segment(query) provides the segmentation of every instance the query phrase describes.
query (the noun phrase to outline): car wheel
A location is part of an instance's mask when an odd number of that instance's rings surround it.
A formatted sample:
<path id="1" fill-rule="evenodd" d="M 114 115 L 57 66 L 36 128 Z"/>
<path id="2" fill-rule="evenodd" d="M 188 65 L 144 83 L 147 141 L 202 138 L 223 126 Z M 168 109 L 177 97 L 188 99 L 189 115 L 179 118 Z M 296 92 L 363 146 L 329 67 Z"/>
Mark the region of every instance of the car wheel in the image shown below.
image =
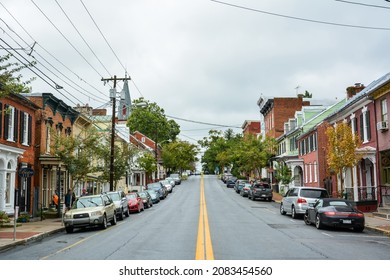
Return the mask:
<path id="1" fill-rule="evenodd" d="M 251 198 L 254 202 L 255 200 L 255 198 L 253 194 L 251 197 Z"/>
<path id="2" fill-rule="evenodd" d="M 124 211 L 122 207 L 119 217 L 119 220 L 123 220 L 123 217 Z"/>
<path id="3" fill-rule="evenodd" d="M 291 216 L 293 219 L 297 219 L 297 215 L 295 209 L 295 208 L 293 205 L 291 211 Z"/>
<path id="4" fill-rule="evenodd" d="M 74 228 L 71 226 L 67 227 L 65 229 L 67 233 L 73 233 Z"/>
<path id="5" fill-rule="evenodd" d="M 317 213 L 316 218 L 315 224 L 317 229 L 322 229 L 323 227 L 323 223 L 322 225 L 321 219 L 319 213 L 318 215 Z"/>
<path id="6" fill-rule="evenodd" d="M 111 225 L 116 225 L 117 223 L 117 217 L 115 212 L 111 221 Z"/>
<path id="7" fill-rule="evenodd" d="M 286 211 L 285 213 L 283 204 L 280 204 L 280 214 L 282 215 L 286 215 Z"/>
<path id="8" fill-rule="evenodd" d="M 102 225 L 101 224 L 102 229 L 106 229 L 107 227 L 107 219 L 106 215 L 104 215 Z"/>
<path id="9" fill-rule="evenodd" d="M 128 207 L 127 206 L 127 211 L 125 212 L 125 216 L 128 217 L 129 217 L 129 212 L 130 212 Z"/>
<path id="10" fill-rule="evenodd" d="M 311 225 L 311 223 L 309 219 L 308 214 L 309 213 L 305 212 L 304 217 L 305 218 L 303 218 L 306 225 Z"/>

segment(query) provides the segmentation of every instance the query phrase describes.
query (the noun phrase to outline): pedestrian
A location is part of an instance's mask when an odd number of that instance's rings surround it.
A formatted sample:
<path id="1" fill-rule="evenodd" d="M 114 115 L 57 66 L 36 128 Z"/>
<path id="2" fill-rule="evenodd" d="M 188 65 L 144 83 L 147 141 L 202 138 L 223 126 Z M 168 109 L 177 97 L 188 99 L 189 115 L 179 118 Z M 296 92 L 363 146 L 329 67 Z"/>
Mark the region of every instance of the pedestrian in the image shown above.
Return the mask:
<path id="1" fill-rule="evenodd" d="M 65 205 L 67 210 L 69 210 L 71 206 L 72 200 L 72 192 L 69 188 L 68 191 L 66 195 L 65 196 Z"/>
<path id="2" fill-rule="evenodd" d="M 74 203 L 76 199 L 76 196 L 74 192 L 72 191 L 71 205 L 71 207 Z"/>
<path id="3" fill-rule="evenodd" d="M 57 193 L 54 193 L 53 196 L 52 201 L 52 203 L 57 209 L 58 205 L 58 198 L 59 200 Z"/>

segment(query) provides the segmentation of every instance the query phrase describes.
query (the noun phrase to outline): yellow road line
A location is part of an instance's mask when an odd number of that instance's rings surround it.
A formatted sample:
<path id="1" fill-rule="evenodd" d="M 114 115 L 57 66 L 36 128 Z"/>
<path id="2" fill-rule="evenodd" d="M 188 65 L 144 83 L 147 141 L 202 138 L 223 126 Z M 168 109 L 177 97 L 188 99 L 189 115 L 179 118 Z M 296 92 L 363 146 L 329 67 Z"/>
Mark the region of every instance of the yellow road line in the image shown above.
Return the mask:
<path id="1" fill-rule="evenodd" d="M 206 201 L 204 193 L 204 179 L 202 174 L 200 185 L 200 209 L 198 229 L 198 233 L 196 249 L 196 255 L 195 260 L 214 260 L 214 257 L 210 232 L 208 220 Z"/>

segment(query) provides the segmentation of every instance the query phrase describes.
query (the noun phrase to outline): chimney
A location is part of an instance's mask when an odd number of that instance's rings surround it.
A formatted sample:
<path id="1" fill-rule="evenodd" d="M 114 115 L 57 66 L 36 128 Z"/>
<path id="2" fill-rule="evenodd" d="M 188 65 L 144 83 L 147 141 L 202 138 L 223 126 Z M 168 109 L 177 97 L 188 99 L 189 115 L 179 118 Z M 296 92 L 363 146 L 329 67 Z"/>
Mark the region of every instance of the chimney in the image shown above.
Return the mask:
<path id="1" fill-rule="evenodd" d="M 355 84 L 356 85 L 347 87 L 346 92 L 347 90 L 347 99 L 350 99 L 358 93 L 362 91 L 365 87 L 363 84 L 359 83 L 355 83 Z"/>
<path id="2" fill-rule="evenodd" d="M 93 109 L 92 111 L 92 115 L 95 116 L 106 116 L 107 114 L 107 110 L 105 109 Z"/>

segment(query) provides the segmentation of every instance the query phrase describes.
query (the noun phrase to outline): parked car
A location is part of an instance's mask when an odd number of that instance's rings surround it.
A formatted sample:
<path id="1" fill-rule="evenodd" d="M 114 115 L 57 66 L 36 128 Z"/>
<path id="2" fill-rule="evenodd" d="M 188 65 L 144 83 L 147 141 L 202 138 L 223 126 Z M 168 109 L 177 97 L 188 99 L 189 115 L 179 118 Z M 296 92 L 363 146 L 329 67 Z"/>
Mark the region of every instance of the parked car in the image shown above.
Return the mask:
<path id="1" fill-rule="evenodd" d="M 115 203 L 116 209 L 117 218 L 122 221 L 124 216 L 129 217 L 129 211 L 128 202 L 125 193 L 122 191 L 111 191 L 106 193 L 113 201 Z"/>
<path id="2" fill-rule="evenodd" d="M 252 185 L 251 183 L 245 183 L 243 187 L 240 192 L 240 195 L 243 197 L 247 197 L 249 192 L 250 188 Z"/>
<path id="3" fill-rule="evenodd" d="M 65 229 L 67 233 L 72 233 L 75 228 L 96 227 L 97 226 L 103 229 L 107 229 L 108 221 L 112 225 L 116 225 L 117 221 L 116 212 L 116 208 L 115 204 L 109 196 L 105 194 L 98 194 L 100 195 L 82 196 L 77 198 L 75 202 L 72 206 L 70 210 L 66 211 L 64 215 L 64 221 Z"/>
<path id="4" fill-rule="evenodd" d="M 260 199 L 271 201 L 272 201 L 273 193 L 273 191 L 271 187 L 268 183 L 264 182 L 255 182 L 250 188 L 248 194 L 248 198 L 253 200 Z"/>
<path id="5" fill-rule="evenodd" d="M 234 190 L 237 191 L 235 192 L 239 194 L 242 188 L 244 187 L 245 183 L 249 183 L 248 182 L 247 180 L 243 180 L 239 179 L 240 180 L 236 180 L 234 187 Z"/>
<path id="6" fill-rule="evenodd" d="M 150 189 L 146 190 L 150 195 L 152 199 L 153 204 L 160 202 L 160 198 L 158 193 L 154 190 L 153 189 Z"/>
<path id="7" fill-rule="evenodd" d="M 234 187 L 237 180 L 237 178 L 232 176 L 233 177 L 229 177 L 229 179 L 227 179 L 226 183 L 226 187 L 228 188 L 232 188 Z"/>
<path id="8" fill-rule="evenodd" d="M 131 192 L 126 195 L 126 197 L 128 201 L 128 205 L 130 212 L 134 213 L 135 212 L 139 213 L 142 211 L 144 211 L 144 205 L 142 197 L 136 192 Z"/>
<path id="9" fill-rule="evenodd" d="M 150 190 L 150 189 L 154 190 L 158 193 L 160 200 L 162 200 L 166 198 L 167 194 L 166 188 L 164 188 L 160 182 L 154 182 L 156 183 L 151 183 L 147 184 L 147 189 Z"/>
<path id="10" fill-rule="evenodd" d="M 180 174 L 176 173 L 173 173 L 172 175 L 171 173 L 169 177 L 173 178 L 175 180 L 175 184 L 178 185 L 182 184 L 181 183 L 181 178 Z"/>
<path id="11" fill-rule="evenodd" d="M 164 186 L 165 186 L 168 192 L 168 193 L 172 193 L 173 188 L 171 183 L 167 180 L 160 180 L 162 181 L 158 181 Z"/>
<path id="12" fill-rule="evenodd" d="M 174 188 L 176 184 L 175 180 L 171 177 L 166 177 L 166 181 L 167 180 L 171 183 L 172 187 L 173 188 Z"/>
<path id="13" fill-rule="evenodd" d="M 233 177 L 233 175 L 229 173 L 224 173 L 221 178 L 221 179 L 225 184 L 229 178 L 232 177 Z"/>
<path id="14" fill-rule="evenodd" d="M 309 204 L 314 205 L 317 199 L 322 198 L 328 198 L 329 196 L 327 190 L 322 188 L 310 187 L 294 187 L 289 189 L 283 198 L 280 207 L 280 212 L 282 215 L 291 214 L 292 218 L 294 219 L 301 215 L 305 214 L 306 211 L 309 206 Z"/>
<path id="15" fill-rule="evenodd" d="M 348 201 L 344 199 L 334 198 L 319 198 L 313 206 L 309 206 L 304 215 L 304 220 L 307 225 L 315 224 L 316 228 L 321 229 L 327 227 L 350 228 L 357 232 L 361 232 L 364 230 L 365 224 L 364 214 L 353 207 L 353 205 Z"/>
<path id="16" fill-rule="evenodd" d="M 145 191 L 140 191 L 142 192 L 138 192 L 139 196 L 142 198 L 143 202 L 145 208 L 149 208 L 153 206 L 153 200 L 149 192 Z"/>

